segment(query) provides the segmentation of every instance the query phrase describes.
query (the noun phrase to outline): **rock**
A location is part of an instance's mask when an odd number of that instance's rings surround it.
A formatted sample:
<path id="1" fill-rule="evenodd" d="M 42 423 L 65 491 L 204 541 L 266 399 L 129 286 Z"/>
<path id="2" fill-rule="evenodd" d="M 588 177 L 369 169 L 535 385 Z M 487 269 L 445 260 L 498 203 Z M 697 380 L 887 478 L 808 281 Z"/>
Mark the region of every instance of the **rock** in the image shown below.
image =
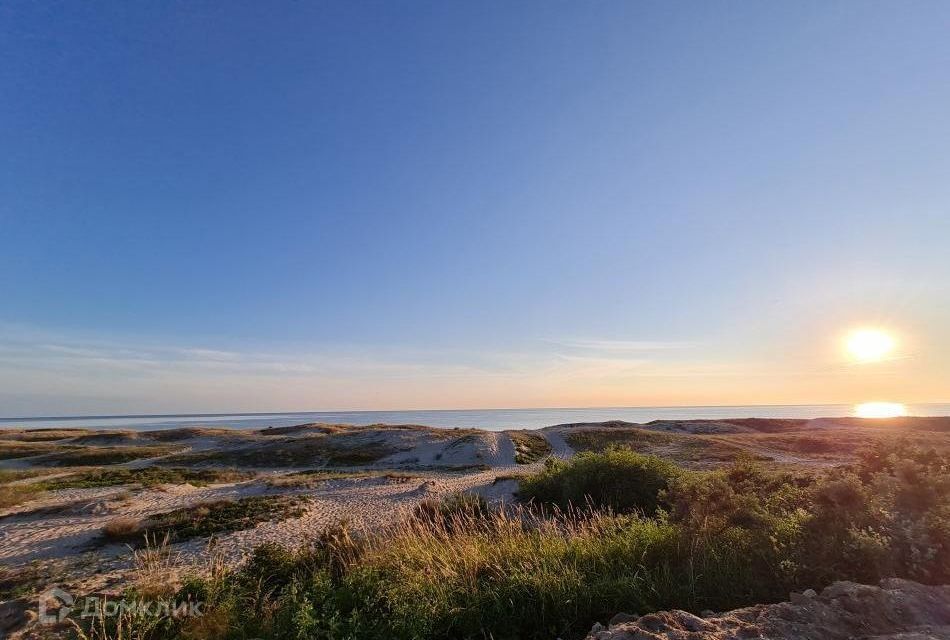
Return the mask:
<path id="1" fill-rule="evenodd" d="M 719 614 L 705 610 L 701 618 L 683 611 L 659 612 L 627 620 L 624 613 L 612 618 L 609 631 L 597 624 L 587 640 L 736 640 L 742 638 L 767 638 L 771 640 L 848 640 L 857 637 L 879 640 L 950 640 L 950 586 L 927 586 L 906 580 L 888 579 L 875 586 L 844 582 L 833 583 L 819 594 L 810 588 L 800 594 L 791 594 L 789 602 L 767 605 L 758 605 Z"/>
<path id="2" fill-rule="evenodd" d="M 608 623 L 608 627 L 613 627 L 617 625 L 637 620 L 640 616 L 637 614 L 629 614 L 620 612 L 622 613 L 618 613 L 611 618 Z"/>
<path id="3" fill-rule="evenodd" d="M 701 610 L 700 616 L 703 618 L 709 618 L 716 617 L 717 613 L 711 610 L 707 609 L 702 611 Z"/>

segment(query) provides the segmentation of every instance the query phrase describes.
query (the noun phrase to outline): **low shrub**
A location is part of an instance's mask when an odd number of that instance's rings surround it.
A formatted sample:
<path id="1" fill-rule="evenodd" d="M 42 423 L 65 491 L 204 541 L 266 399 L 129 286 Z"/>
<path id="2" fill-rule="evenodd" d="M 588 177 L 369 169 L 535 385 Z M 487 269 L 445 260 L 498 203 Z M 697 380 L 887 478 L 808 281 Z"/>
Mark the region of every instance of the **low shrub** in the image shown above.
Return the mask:
<path id="1" fill-rule="evenodd" d="M 802 573 L 817 581 L 847 574 L 866 581 L 874 581 L 887 576 L 905 577 L 927 583 L 950 583 L 950 455 L 917 446 L 906 440 L 879 443 L 861 454 L 857 463 L 846 469 L 834 471 L 816 486 L 811 499 L 813 516 L 808 522 L 802 537 Z"/>
<path id="2" fill-rule="evenodd" d="M 674 463 L 658 457 L 640 454 L 623 447 L 611 447 L 602 453 L 583 452 L 568 460 L 548 459 L 542 471 L 524 478 L 520 484 L 520 495 L 539 504 L 555 505 L 562 510 L 587 506 L 610 509 L 622 513 L 636 511 L 652 516 L 661 505 L 661 494 L 682 472 Z"/>
<path id="3" fill-rule="evenodd" d="M 143 534 L 144 524 L 142 520 L 132 517 L 119 517 L 111 520 L 103 527 L 102 532 L 105 538 L 113 542 L 122 542 L 134 540 Z"/>

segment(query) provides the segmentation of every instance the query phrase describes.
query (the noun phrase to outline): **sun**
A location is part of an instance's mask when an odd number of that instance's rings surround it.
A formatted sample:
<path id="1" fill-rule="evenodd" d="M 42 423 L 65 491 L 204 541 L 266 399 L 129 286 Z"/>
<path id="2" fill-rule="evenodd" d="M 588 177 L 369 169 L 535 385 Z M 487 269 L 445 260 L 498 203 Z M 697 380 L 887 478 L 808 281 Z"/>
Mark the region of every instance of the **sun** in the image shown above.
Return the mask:
<path id="1" fill-rule="evenodd" d="M 858 362 L 871 362 L 880 361 L 893 351 L 896 344 L 895 339 L 888 333 L 879 329 L 863 329 L 852 332 L 848 337 L 846 343 L 847 350 Z"/>

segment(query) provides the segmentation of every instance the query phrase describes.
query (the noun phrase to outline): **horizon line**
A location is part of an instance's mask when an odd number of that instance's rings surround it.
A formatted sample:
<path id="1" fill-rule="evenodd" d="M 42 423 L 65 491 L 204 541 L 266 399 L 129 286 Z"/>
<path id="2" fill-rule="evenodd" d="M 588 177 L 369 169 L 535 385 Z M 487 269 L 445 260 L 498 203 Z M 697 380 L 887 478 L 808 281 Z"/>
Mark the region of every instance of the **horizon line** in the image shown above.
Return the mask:
<path id="1" fill-rule="evenodd" d="M 351 409 L 247 412 L 197 413 L 118 414 L 82 415 L 36 416 L 0 417 L 0 422 L 56 420 L 83 420 L 116 418 L 127 419 L 154 418 L 203 418 L 249 416 L 283 416 L 307 414 L 340 413 L 401 413 L 424 412 L 503 411 L 533 411 L 627 409 L 682 409 L 748 407 L 816 407 L 847 406 L 857 404 L 853 402 L 833 402 L 831 403 L 780 403 L 669 405 L 621 405 L 572 407 L 568 406 L 548 407 L 505 407 L 442 409 Z M 916 403 L 906 403 L 912 406 L 950 404 L 945 401 L 931 401 Z"/>

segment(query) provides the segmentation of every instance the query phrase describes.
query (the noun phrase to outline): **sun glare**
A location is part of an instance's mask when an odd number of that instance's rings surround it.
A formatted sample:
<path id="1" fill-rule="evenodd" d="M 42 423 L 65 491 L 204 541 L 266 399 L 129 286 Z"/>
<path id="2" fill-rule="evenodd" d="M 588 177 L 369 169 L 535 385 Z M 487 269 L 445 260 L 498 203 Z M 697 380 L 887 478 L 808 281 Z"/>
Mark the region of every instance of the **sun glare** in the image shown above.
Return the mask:
<path id="1" fill-rule="evenodd" d="M 899 403 L 885 402 L 868 402 L 856 405 L 855 410 L 855 416 L 862 418 L 890 418 L 904 416 L 906 415 L 906 409 L 905 405 Z"/>
<path id="2" fill-rule="evenodd" d="M 892 352 L 895 346 L 895 339 L 887 332 L 877 329 L 864 329 L 853 332 L 849 335 L 846 342 L 847 350 L 858 362 L 870 362 L 879 361 Z"/>

